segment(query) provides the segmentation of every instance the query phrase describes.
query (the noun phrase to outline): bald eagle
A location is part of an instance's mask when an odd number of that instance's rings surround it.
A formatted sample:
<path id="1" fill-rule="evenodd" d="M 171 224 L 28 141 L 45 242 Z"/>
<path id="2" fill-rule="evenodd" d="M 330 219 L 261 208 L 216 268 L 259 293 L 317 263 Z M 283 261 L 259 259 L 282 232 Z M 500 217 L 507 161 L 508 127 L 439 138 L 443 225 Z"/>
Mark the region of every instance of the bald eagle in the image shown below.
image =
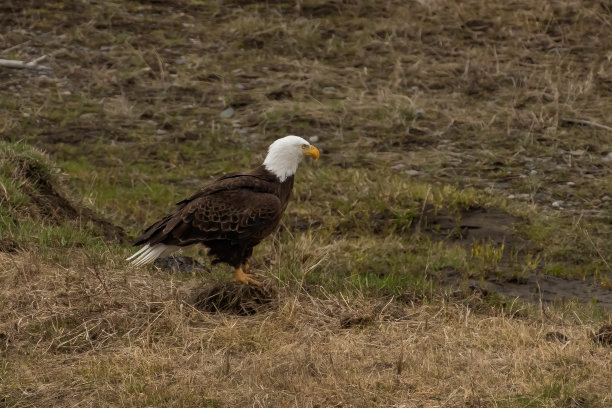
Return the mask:
<path id="1" fill-rule="evenodd" d="M 315 159 L 319 158 L 319 150 L 301 137 L 290 135 L 277 140 L 270 145 L 263 164 L 247 172 L 228 174 L 205 186 L 188 198 L 178 203 L 175 210 L 150 226 L 135 240 L 134 246 L 144 245 L 140 250 L 126 259 L 136 266 L 150 263 L 161 256 L 168 256 L 182 247 L 197 244 L 201 244 L 210 249 L 208 254 L 213 259 L 213 263 L 227 263 L 236 269 L 233 280 L 249 284 L 262 285 L 248 273 L 248 259 L 252 254 L 253 248 L 276 229 L 287 206 L 294 181 L 294 175 L 303 156 L 309 156 Z"/>

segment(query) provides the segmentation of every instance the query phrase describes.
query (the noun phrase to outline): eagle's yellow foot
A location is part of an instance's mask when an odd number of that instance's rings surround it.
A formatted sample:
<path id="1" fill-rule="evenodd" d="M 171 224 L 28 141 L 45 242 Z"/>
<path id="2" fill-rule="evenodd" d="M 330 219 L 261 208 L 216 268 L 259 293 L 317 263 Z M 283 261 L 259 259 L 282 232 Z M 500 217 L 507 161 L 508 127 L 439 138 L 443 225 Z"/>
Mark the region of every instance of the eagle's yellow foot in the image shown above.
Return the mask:
<path id="1" fill-rule="evenodd" d="M 252 277 L 254 275 L 248 274 L 243 272 L 242 267 L 240 267 L 236 269 L 234 277 L 231 281 L 238 281 L 243 283 L 247 285 L 249 284 L 253 284 L 257 286 L 262 286 L 262 283 L 258 281 Z"/>

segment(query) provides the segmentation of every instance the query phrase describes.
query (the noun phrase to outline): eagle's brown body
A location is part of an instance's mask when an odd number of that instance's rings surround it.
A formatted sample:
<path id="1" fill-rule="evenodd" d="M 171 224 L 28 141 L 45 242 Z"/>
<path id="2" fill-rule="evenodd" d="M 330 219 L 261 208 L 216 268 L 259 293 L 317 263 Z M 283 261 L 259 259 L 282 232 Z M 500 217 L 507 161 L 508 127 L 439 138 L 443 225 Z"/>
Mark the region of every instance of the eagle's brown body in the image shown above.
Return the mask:
<path id="1" fill-rule="evenodd" d="M 288 135 L 275 141 L 269 146 L 267 155 L 262 165 L 244 173 L 229 174 L 218 179 L 187 199 L 178 203 L 178 208 L 145 230 L 136 240 L 135 244 L 143 247 L 128 258 L 132 265 L 139 266 L 153 262 L 161 256 L 168 256 L 182 247 L 194 244 L 201 244 L 209 248 L 209 254 L 213 259 L 213 263 L 224 262 L 236 268 L 233 280 L 248 284 L 262 285 L 245 271 L 249 270 L 248 258 L 252 255 L 253 248 L 276 229 L 287 206 L 293 185 L 295 172 L 303 156 L 308 156 L 318 160 L 320 151 L 303 138 L 293 135 Z"/>
<path id="2" fill-rule="evenodd" d="M 146 229 L 136 240 L 135 245 L 149 244 L 151 246 L 158 244 L 181 247 L 199 243 L 209 248 L 209 254 L 213 259 L 213 263 L 223 262 L 237 268 L 246 263 L 252 254 L 253 248 L 276 229 L 286 208 L 293 187 L 294 177 L 290 176 L 282 182 L 262 165 L 248 172 L 229 174 L 218 179 L 188 198 L 178 203 L 178 208 Z"/>

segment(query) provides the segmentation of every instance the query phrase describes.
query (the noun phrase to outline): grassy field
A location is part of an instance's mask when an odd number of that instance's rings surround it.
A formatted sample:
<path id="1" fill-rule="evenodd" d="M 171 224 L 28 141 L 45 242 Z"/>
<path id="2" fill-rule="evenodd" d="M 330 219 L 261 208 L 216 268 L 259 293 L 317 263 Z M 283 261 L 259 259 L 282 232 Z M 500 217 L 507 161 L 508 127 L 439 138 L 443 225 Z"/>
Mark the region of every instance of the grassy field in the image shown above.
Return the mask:
<path id="1" fill-rule="evenodd" d="M 0 406 L 241 407 L 606 407 L 612 405 L 612 325 L 612 116 L 612 10 L 605 2 L 562 0 L 543 2 L 313 0 L 292 1 L 44 1 L 0 2 L 0 58 L 30 61 L 47 54 L 44 69 L 0 69 Z M 228 266 L 211 266 L 202 248 L 183 252 L 203 263 L 186 274 L 157 267 L 133 268 L 123 260 L 134 251 L 129 240 L 197 188 L 223 174 L 259 165 L 270 142 L 289 133 L 304 136 L 322 151 L 319 162 L 304 161 L 297 173 L 295 191 L 279 232 L 256 248 L 253 263 L 266 282 L 264 304 L 245 313 L 207 311 L 200 293 L 232 289 Z M 238 296 L 242 304 L 259 293 L 247 290 Z"/>

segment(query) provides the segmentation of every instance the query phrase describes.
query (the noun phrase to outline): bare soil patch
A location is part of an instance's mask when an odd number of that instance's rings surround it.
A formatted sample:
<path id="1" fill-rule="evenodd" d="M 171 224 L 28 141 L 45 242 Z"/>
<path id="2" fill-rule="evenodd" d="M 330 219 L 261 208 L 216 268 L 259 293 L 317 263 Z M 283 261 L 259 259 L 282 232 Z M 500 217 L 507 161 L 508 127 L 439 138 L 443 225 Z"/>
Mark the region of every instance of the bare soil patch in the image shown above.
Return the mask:
<path id="1" fill-rule="evenodd" d="M 470 248 L 475 244 L 489 243 L 503 247 L 500 262 L 501 274 L 487 274 L 481 279 L 469 278 L 467 284 L 472 287 L 478 287 L 488 292 L 494 292 L 505 296 L 516 297 L 529 302 L 558 302 L 577 301 L 583 303 L 593 302 L 612 310 L 612 292 L 601 285 L 598 278 L 591 276 L 581 279 L 566 279 L 554 276 L 543 275 L 537 272 L 523 272 L 518 275 L 511 271 L 509 261 L 510 254 L 515 254 L 528 250 L 531 242 L 514 231 L 523 221 L 519 218 L 494 208 L 471 208 L 459 211 L 456 215 L 443 211 L 436 212 L 433 208 L 428 208 L 424 213 L 424 230 L 435 239 L 441 239 L 450 244 L 456 244 Z M 441 282 L 458 286 L 466 283 L 461 273 L 452 267 L 442 272 Z"/>
<path id="2" fill-rule="evenodd" d="M 400 230 L 408 234 L 414 234 L 416 229 L 426 233 L 431 239 L 464 246 L 470 246 L 476 242 L 488 242 L 496 244 L 503 244 L 510 247 L 522 247 L 527 245 L 527 240 L 516 233 L 516 228 L 524 221 L 519 218 L 496 208 L 473 207 L 465 209 L 452 210 L 447 208 L 437 208 L 430 204 L 426 204 L 422 214 L 410 222 L 408 229 L 406 225 L 399 225 Z M 380 211 L 374 211 L 369 214 L 369 226 L 371 231 L 376 234 L 385 233 L 390 226 L 399 223 L 398 215 L 388 209 Z M 292 225 L 308 227 L 318 224 L 310 220 L 292 216 Z M 424 206 L 420 202 L 417 206 L 420 208 Z"/>
<path id="3" fill-rule="evenodd" d="M 533 303 L 544 302 L 562 302 L 577 301 L 581 303 L 589 303 L 593 302 L 607 309 L 612 310 L 612 291 L 608 290 L 600 285 L 597 279 L 591 276 L 582 280 L 576 279 L 566 279 L 558 277 L 531 273 L 519 277 L 513 276 L 486 276 L 482 279 L 470 278 L 466 280 L 460 271 L 449 268 L 441 272 L 440 280 L 442 284 L 457 287 L 464 285 L 490 293 L 492 292 L 511 297 L 516 297 L 524 301 Z"/>
<path id="4" fill-rule="evenodd" d="M 434 238 L 446 240 L 452 243 L 458 243 L 464 245 L 470 245 L 478 241 L 486 241 L 511 247 L 524 246 L 528 242 L 513 231 L 520 224 L 521 219 L 494 208 L 468 208 L 453 214 L 445 210 L 436 211 L 431 205 L 427 207 L 422 218 L 424 230 Z"/>

